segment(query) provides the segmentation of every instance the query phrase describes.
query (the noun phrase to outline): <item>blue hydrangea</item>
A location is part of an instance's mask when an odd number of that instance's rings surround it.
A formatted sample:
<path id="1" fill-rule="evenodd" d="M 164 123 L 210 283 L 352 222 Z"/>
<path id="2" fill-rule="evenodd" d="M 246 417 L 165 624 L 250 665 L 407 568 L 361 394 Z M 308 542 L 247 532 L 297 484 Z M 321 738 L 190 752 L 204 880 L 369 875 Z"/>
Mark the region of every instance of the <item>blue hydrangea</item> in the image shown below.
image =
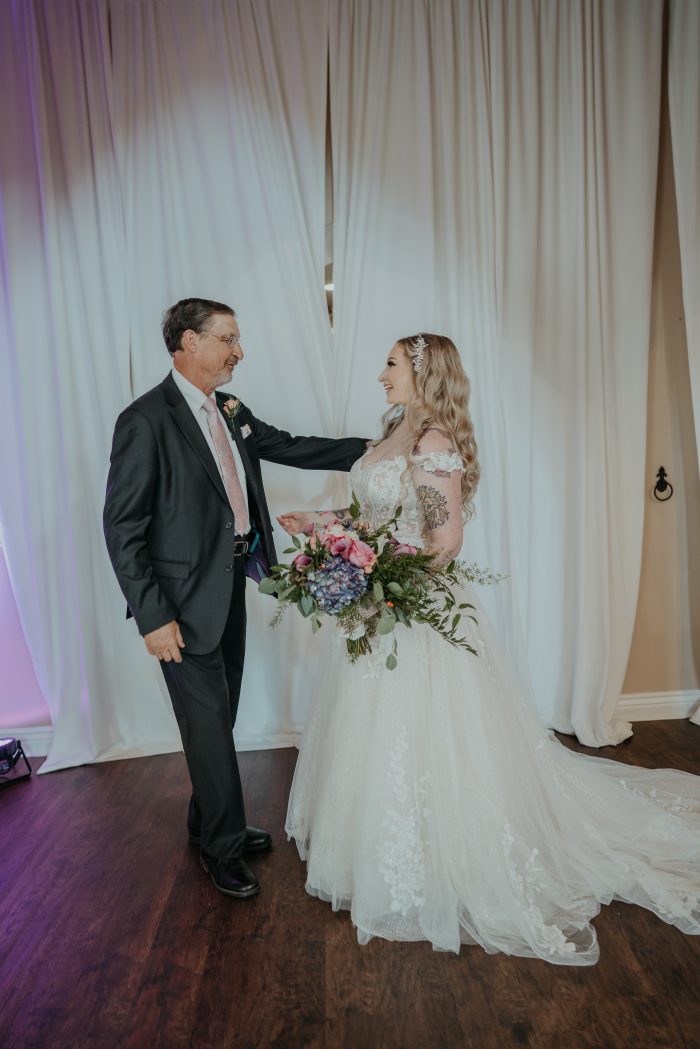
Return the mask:
<path id="1" fill-rule="evenodd" d="M 334 556 L 321 568 L 307 574 L 306 579 L 309 593 L 316 601 L 320 609 L 330 615 L 337 615 L 342 609 L 362 596 L 367 589 L 369 577 L 362 568 L 351 564 L 339 556 Z"/>

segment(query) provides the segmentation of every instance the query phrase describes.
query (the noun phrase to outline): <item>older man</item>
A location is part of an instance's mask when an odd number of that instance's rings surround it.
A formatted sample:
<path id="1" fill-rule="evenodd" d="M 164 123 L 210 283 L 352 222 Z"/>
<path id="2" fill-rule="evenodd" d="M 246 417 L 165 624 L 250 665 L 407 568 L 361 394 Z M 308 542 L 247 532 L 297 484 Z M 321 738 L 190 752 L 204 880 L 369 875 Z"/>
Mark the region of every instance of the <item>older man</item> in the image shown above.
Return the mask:
<path id="1" fill-rule="evenodd" d="M 106 545 L 118 580 L 148 651 L 160 660 L 178 724 L 192 784 L 188 821 L 189 840 L 200 846 L 201 863 L 221 892 L 242 899 L 258 893 L 259 881 L 242 856 L 269 848 L 270 834 L 247 826 L 232 732 L 238 705 L 245 650 L 245 575 L 258 575 L 261 565 L 276 563 L 270 518 L 262 481 L 260 459 L 308 469 L 348 470 L 365 449 L 364 440 L 294 437 L 259 420 L 239 401 L 215 391 L 228 382 L 244 355 L 235 311 L 226 304 L 193 298 L 179 301 L 165 313 L 161 330 L 174 367 L 162 383 L 133 402 L 116 420 L 104 515 Z"/>

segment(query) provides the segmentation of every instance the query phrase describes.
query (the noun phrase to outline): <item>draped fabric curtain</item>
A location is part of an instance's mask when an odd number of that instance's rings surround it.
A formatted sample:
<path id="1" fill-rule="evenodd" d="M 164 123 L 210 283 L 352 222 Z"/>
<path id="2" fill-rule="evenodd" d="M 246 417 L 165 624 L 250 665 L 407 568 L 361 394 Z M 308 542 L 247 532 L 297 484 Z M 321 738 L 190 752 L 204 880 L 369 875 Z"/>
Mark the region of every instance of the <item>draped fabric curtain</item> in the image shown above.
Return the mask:
<path id="1" fill-rule="evenodd" d="M 700 105 L 700 6 L 692 0 L 671 0 L 669 7 L 669 34 L 668 83 L 673 163 L 678 217 L 683 297 L 691 391 L 698 458 L 700 464 L 700 129 Z M 700 707 L 690 720 L 700 725 Z"/>
<path id="2" fill-rule="evenodd" d="M 512 23 L 507 2 L 498 3 L 492 45 L 505 76 L 494 79 L 494 165 L 498 190 L 504 404 L 509 427 L 508 489 L 514 520 L 514 571 L 523 570 L 523 609 L 535 693 L 546 720 L 592 746 L 621 741 L 632 729 L 613 719 L 624 678 L 633 631 L 642 553 L 648 352 L 662 51 L 662 5 L 654 0 L 625 0 L 612 5 L 599 0 L 573 5 L 521 5 L 521 23 Z"/>
<path id="3" fill-rule="evenodd" d="M 427 4 L 414 0 L 377 4 L 331 2 L 329 63 L 334 170 L 334 406 L 344 428 L 376 433 L 385 402 L 377 377 L 395 339 L 422 331 L 450 334 L 460 348 L 473 388 L 472 408 L 480 449 L 482 478 L 477 499 L 478 516 L 469 528 L 463 555 L 509 572 L 510 527 L 504 483 L 505 434 L 500 388 L 494 187 L 491 150 L 488 12 L 479 4 Z M 512 615 L 513 576 L 502 587 L 509 597 L 490 606 L 502 635 L 510 640 L 511 655 L 518 655 L 516 624 Z"/>
<path id="4" fill-rule="evenodd" d="M 123 209 L 113 141 L 107 6 L 99 1 L 67 4 L 27 3 L 0 6 L 2 53 L 0 74 L 8 148 L 0 150 L 2 197 L 2 353 L 0 357 L 0 440 L 3 541 L 16 600 L 38 680 L 53 720 L 53 743 L 45 769 L 70 765 L 109 755 L 173 748 L 175 741 L 165 703 L 154 683 L 156 670 L 139 648 L 134 649 L 123 624 L 123 603 L 113 589 L 101 534 L 101 508 L 106 462 L 115 415 L 129 398 L 129 321 Z"/>
<path id="5" fill-rule="evenodd" d="M 641 558 L 649 311 L 659 113 L 662 8 L 656 1 L 582 4 L 485 2 L 427 4 L 419 0 L 331 0 L 330 66 L 335 190 L 335 409 L 350 429 L 366 427 L 381 408 L 380 392 L 369 400 L 366 389 L 395 338 L 423 330 L 446 332 L 459 346 L 473 386 L 473 411 L 483 470 L 476 522 L 468 526 L 463 552 L 509 573 L 510 582 L 493 595 L 496 617 L 516 659 L 522 624 L 528 666 L 538 708 L 548 723 L 593 745 L 619 742 L 631 728 L 612 719 L 625 671 L 634 620 Z"/>
<path id="6" fill-rule="evenodd" d="M 101 513 L 111 436 L 116 415 L 130 400 L 163 378 L 170 366 L 159 331 L 160 312 L 178 298 L 190 294 L 222 299 L 236 306 L 248 356 L 234 390 L 263 418 L 298 432 L 333 433 L 325 367 L 330 334 L 323 292 L 326 20 L 323 0 L 157 3 L 34 0 L 2 7 L 0 79 L 12 149 L 2 149 L 2 357 L 0 361 L 0 442 L 4 544 L 21 618 L 55 731 L 45 771 L 86 761 L 176 749 L 180 741 L 157 665 L 147 654 L 133 624 L 124 622 L 125 607 L 103 547 Z M 269 660 L 271 602 L 252 594 L 248 669 L 240 717 L 241 735 L 263 740 L 286 722 L 299 724 L 292 687 L 301 671 L 284 669 L 296 651 L 303 669 L 306 639 L 293 629 L 278 637 L 278 660 Z M 267 473 L 272 508 L 289 508 L 302 498 L 322 500 L 326 477 L 279 470 Z"/>
<path id="7" fill-rule="evenodd" d="M 700 115 L 700 5 L 694 0 L 670 0 L 668 74 L 668 82 L 673 162 L 677 204 L 684 307 L 694 420 L 699 462 L 700 458 Z"/>
<path id="8" fill-rule="evenodd" d="M 135 396 L 159 382 L 169 366 L 158 327 L 161 307 L 192 294 L 229 302 L 237 311 L 246 356 L 230 387 L 260 418 L 294 433 L 336 436 L 328 379 L 330 328 L 324 292 L 325 234 L 325 147 L 327 56 L 326 0 L 240 0 L 236 2 L 171 0 L 167 3 L 110 2 L 113 55 L 115 141 L 124 201 L 127 270 L 130 274 L 131 368 Z M 268 627 L 275 606 L 249 583 L 247 658 L 236 732 L 239 747 L 261 747 L 294 741 L 303 721 L 319 643 L 295 615 L 273 634 Z M 273 515 L 305 503 L 318 506 L 328 501 L 332 476 L 265 464 L 266 491 Z M 277 543 L 280 552 L 288 545 L 280 531 Z"/>

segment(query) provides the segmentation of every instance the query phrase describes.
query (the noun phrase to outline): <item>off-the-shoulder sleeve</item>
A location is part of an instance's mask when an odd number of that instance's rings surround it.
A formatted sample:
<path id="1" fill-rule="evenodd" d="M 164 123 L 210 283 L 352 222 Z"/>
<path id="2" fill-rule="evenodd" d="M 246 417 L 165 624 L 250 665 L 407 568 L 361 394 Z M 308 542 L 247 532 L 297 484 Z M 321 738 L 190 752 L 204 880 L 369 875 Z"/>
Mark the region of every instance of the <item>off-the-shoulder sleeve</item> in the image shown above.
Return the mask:
<path id="1" fill-rule="evenodd" d="M 435 474 L 446 473 L 450 473 L 456 470 L 462 473 L 464 468 L 462 458 L 457 452 L 451 451 L 434 451 L 424 454 L 414 455 L 414 461 L 423 471 Z"/>
<path id="2" fill-rule="evenodd" d="M 459 454 L 454 451 L 434 450 L 413 456 L 412 475 L 424 521 L 424 531 L 427 548 L 434 552 L 438 563 L 446 564 L 455 557 L 461 548 L 463 536 L 461 482 L 463 463 Z"/>

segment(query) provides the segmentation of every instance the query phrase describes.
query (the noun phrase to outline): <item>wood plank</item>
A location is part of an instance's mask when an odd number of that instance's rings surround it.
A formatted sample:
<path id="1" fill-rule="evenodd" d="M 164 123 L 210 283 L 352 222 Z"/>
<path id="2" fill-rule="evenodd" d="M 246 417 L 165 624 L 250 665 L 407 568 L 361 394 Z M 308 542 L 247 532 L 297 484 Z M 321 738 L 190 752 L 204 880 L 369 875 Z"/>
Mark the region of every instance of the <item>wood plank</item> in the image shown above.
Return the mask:
<path id="1" fill-rule="evenodd" d="M 428 944 L 374 941 L 362 948 L 346 911 L 338 913 L 304 893 L 305 868 L 282 830 L 296 755 L 293 749 L 241 754 L 240 760 L 250 822 L 273 832 L 274 851 L 251 861 L 261 880 L 263 893 L 248 902 L 228 900 L 215 891 L 186 840 L 184 827 L 189 787 L 183 755 L 174 754 L 65 770 L 0 791 L 3 849 L 0 871 L 0 916 L 5 952 L 0 961 L 0 1043 L 20 1049 L 91 1047 L 253 1049 L 278 1045 L 284 1049 L 422 1049 L 430 1045 L 495 1049 L 523 1046 L 538 1049 L 700 1049 L 700 944 L 640 908 L 613 902 L 594 920 L 602 951 L 599 965 L 585 969 L 554 967 L 540 961 L 487 954 L 479 947 L 464 947 L 459 956 L 433 951 Z M 570 738 L 560 737 L 573 749 L 641 765 L 700 771 L 700 730 L 685 721 L 637 724 L 634 737 L 619 747 L 587 751 Z"/>

